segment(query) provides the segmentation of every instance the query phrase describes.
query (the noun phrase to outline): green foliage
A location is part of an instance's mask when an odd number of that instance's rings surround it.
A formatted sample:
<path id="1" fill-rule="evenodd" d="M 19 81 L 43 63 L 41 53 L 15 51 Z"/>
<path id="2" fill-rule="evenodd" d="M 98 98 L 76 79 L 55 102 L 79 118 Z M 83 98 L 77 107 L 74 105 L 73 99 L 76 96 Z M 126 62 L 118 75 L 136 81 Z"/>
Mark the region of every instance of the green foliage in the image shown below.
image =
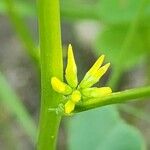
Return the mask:
<path id="1" fill-rule="evenodd" d="M 12 0 L 15 4 L 15 8 L 16 8 L 15 10 L 20 14 L 23 16 L 27 16 L 29 17 L 34 16 L 36 15 L 36 11 L 34 10 L 36 10 L 35 3 L 34 5 L 33 1 L 27 0 Z M 7 12 L 7 8 L 6 3 L 7 0 L 0 0 L 0 13 L 5 14 Z"/>
<path id="2" fill-rule="evenodd" d="M 71 119 L 69 120 L 68 139 L 69 150 L 120 150 L 144 150 L 145 146 L 145 145 L 141 136 L 137 130 L 129 125 L 126 124 L 119 116 L 115 108 L 116 107 L 112 107 L 108 106 L 110 107 L 106 107 L 99 109 L 94 110 L 87 112 L 82 113 L 75 116 Z"/>
<path id="3" fill-rule="evenodd" d="M 149 25 L 150 9 L 150 1 L 144 0 L 146 5 L 143 10 L 141 18 L 136 20 L 142 0 L 93 0 L 61 0 L 61 13 L 64 18 L 72 20 L 79 19 L 92 19 L 97 20 L 106 25 L 107 25 L 97 39 L 95 47 L 97 56 L 98 55 L 103 52 L 111 62 L 114 69 L 117 68 L 118 72 L 116 70 L 117 78 L 124 71 L 134 66 L 139 60 L 143 58 L 148 51 L 144 50 L 150 48 L 144 45 L 149 45 L 149 29 L 143 28 L 140 24 L 142 23 L 147 26 Z M 119 116 L 115 108 L 103 108 L 83 113 L 75 116 L 69 124 L 69 130 L 68 141 L 70 150 L 78 150 L 83 149 L 90 150 L 94 149 L 109 150 L 142 150 L 146 147 L 141 136 L 134 128 L 126 124 Z M 55 145 L 56 134 L 60 118 L 54 114 L 45 111 L 50 106 L 55 106 L 57 97 L 54 93 L 49 85 L 50 76 L 57 74 L 62 74 L 61 69 L 55 69 L 55 64 L 59 64 L 57 62 L 58 54 L 61 56 L 61 45 L 55 37 L 59 36 L 57 30 L 59 30 L 55 24 L 59 25 L 59 20 L 53 22 L 53 16 L 56 9 L 53 10 L 53 6 L 50 14 L 41 14 L 41 26 L 42 36 L 40 37 L 42 42 L 42 67 L 43 65 L 42 83 L 44 91 L 42 112 L 41 127 L 41 135 L 39 139 L 40 144 L 39 149 Z M 11 112 L 17 116 L 17 118 L 24 127 L 27 133 L 31 136 L 35 135 L 35 131 L 34 124 L 29 115 L 17 96 L 13 92 L 5 80 L 0 77 L 1 88 L 0 91 L 0 95 L 3 101 L 8 107 Z M 15 11 L 23 16 L 36 16 L 36 6 L 29 0 L 14 0 L 15 4 Z M 0 13 L 6 13 L 7 8 L 5 4 L 5 0 L 0 0 Z M 48 5 L 43 6 L 39 6 L 44 10 Z M 19 21 L 14 25 L 18 28 Z M 45 19 L 42 15 L 44 15 L 50 19 Z M 45 147 L 45 139 L 48 141 Z M 51 35 L 55 32 L 56 36 Z M 54 50 L 60 50 L 58 53 Z M 21 32 L 24 30 L 20 30 L 17 32 Z M 44 37 L 48 35 L 48 39 Z M 52 67 L 52 71 L 48 70 Z M 44 2 L 41 0 L 41 5 Z M 49 99 L 53 96 L 50 102 Z M 23 40 L 27 40 L 24 37 Z M 51 122 L 55 122 L 52 125 Z M 49 8 L 47 8 L 48 12 Z M 116 78 L 114 78 L 116 82 Z"/>
<path id="4" fill-rule="evenodd" d="M 113 24 L 126 24 L 130 22 L 134 19 L 135 16 L 141 0 L 110 0 L 112 1 L 106 0 L 97 0 L 93 1 L 89 0 L 90 1 L 76 0 L 62 0 L 61 3 L 61 9 L 62 17 L 72 20 L 77 19 L 90 19 L 101 20 L 106 23 Z M 36 13 L 36 8 L 34 4 L 35 1 L 25 0 L 13 0 L 16 4 L 16 8 L 18 12 L 24 16 L 34 16 L 38 13 Z M 148 19 L 150 15 L 150 1 L 148 0 L 147 1 L 146 7 L 144 10 L 144 15 L 142 20 L 148 20 Z M 0 3 L 0 13 L 5 13 L 6 9 L 5 0 L 1 0 Z"/>
<path id="5" fill-rule="evenodd" d="M 22 44 L 23 42 L 25 49 L 26 47 L 26 51 L 31 58 L 40 66 L 39 59 L 39 48 L 37 48 L 37 47 L 30 32 L 28 27 L 25 23 L 22 16 L 20 15 L 19 11 L 16 6 L 17 2 L 10 0 L 5 0 L 5 2 L 7 10 L 7 15 L 9 16 L 9 20 L 10 19 L 13 26 L 16 32 L 22 41 Z"/>
<path id="6" fill-rule="evenodd" d="M 108 23 L 111 24 L 125 24 L 130 22 L 136 17 L 137 11 L 139 7 L 141 4 L 141 0 L 110 0 L 112 1 L 106 0 L 100 0 L 99 4 L 99 8 L 101 16 L 103 21 Z M 147 16 L 148 14 L 147 15 L 144 11 L 144 15 Z M 150 3 L 149 4 L 150 6 Z"/>
<path id="7" fill-rule="evenodd" d="M 140 59 L 144 57 L 146 52 L 143 50 L 145 50 L 145 46 L 142 38 L 141 37 L 140 33 L 138 32 L 135 33 L 130 45 L 127 49 L 122 50 L 122 46 L 123 46 L 125 40 L 128 33 L 128 27 L 122 26 L 108 26 L 110 27 L 106 27 L 97 39 L 96 44 L 95 52 L 98 56 L 100 52 L 101 53 L 105 54 L 112 65 L 112 67 L 122 67 L 124 71 L 125 70 L 128 69 L 134 66 Z"/>
<path id="8" fill-rule="evenodd" d="M 100 20 L 106 23 L 111 24 L 127 24 L 131 22 L 134 18 L 136 15 L 138 9 L 141 4 L 141 0 L 99 0 L 91 1 L 75 0 L 62 0 L 62 7 L 61 11 L 64 17 L 71 19 L 71 20 L 76 19 L 91 19 Z M 142 20 L 145 20 L 149 18 L 150 14 L 150 1 L 148 0 L 146 2 L 146 6 L 143 13 L 143 17 Z"/>
<path id="9" fill-rule="evenodd" d="M 17 120 L 24 129 L 29 136 L 33 143 L 34 141 L 35 143 L 36 131 L 36 126 L 30 115 L 24 105 L 21 101 L 21 100 L 16 94 L 7 82 L 4 76 L 0 73 L 0 102 L 6 107 L 9 112 L 15 116 Z"/>

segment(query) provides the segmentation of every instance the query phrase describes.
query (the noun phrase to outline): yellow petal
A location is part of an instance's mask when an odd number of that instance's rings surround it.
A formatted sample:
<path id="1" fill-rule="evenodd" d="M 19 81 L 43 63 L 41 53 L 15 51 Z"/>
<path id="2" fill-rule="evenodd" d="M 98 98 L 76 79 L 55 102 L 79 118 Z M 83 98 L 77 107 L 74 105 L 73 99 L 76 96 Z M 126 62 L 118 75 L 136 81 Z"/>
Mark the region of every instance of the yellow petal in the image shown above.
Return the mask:
<path id="1" fill-rule="evenodd" d="M 68 62 L 67 63 L 66 72 L 65 76 L 67 81 L 70 86 L 74 88 L 77 87 L 78 82 L 77 75 L 77 69 L 75 61 L 73 52 L 71 44 L 69 44 L 68 51 Z"/>
<path id="2" fill-rule="evenodd" d="M 75 103 L 73 103 L 70 99 L 65 105 L 65 112 L 66 114 L 70 114 L 74 109 L 75 107 Z"/>
<path id="3" fill-rule="evenodd" d="M 72 90 L 68 85 L 61 81 L 57 78 L 56 77 L 52 77 L 51 79 L 51 83 L 52 87 L 56 92 L 66 95 L 71 94 Z"/>
<path id="4" fill-rule="evenodd" d="M 110 87 L 102 87 L 100 88 L 90 88 L 84 89 L 83 88 L 82 93 L 85 97 L 90 97 L 88 98 L 92 97 L 90 98 L 94 97 L 93 98 L 99 97 L 106 96 L 112 93 L 112 91 Z"/>
<path id="5" fill-rule="evenodd" d="M 75 103 L 79 102 L 81 99 L 81 95 L 80 91 L 76 90 L 72 93 L 71 97 L 71 101 Z"/>

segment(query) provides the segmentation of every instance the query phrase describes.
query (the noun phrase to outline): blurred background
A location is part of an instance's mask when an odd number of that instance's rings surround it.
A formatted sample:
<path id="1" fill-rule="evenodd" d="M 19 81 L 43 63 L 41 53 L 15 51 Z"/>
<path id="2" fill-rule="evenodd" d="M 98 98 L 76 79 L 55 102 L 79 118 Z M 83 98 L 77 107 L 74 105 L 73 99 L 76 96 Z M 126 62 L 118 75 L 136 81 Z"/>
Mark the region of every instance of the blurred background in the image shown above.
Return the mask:
<path id="1" fill-rule="evenodd" d="M 65 0 L 61 0 L 62 41 L 63 45 L 64 69 L 66 65 L 66 57 L 67 47 L 70 42 L 73 46 L 78 67 L 78 75 L 80 80 L 97 58 L 102 54 L 106 54 L 106 61 L 111 63 L 111 67 L 105 76 L 97 86 L 110 85 L 114 91 L 120 91 L 132 88 L 145 86 L 150 84 L 150 0 Z M 31 150 L 35 149 L 36 133 L 36 129 L 38 125 L 38 118 L 40 107 L 40 73 L 36 56 L 31 53 L 35 50 L 38 55 L 38 28 L 36 0 L 0 0 L 0 150 Z M 137 102 L 131 102 L 127 104 L 109 106 L 78 114 L 70 118 L 64 118 L 61 124 L 58 145 L 58 150 L 146 150 L 150 150 L 150 101 L 144 100 Z"/>

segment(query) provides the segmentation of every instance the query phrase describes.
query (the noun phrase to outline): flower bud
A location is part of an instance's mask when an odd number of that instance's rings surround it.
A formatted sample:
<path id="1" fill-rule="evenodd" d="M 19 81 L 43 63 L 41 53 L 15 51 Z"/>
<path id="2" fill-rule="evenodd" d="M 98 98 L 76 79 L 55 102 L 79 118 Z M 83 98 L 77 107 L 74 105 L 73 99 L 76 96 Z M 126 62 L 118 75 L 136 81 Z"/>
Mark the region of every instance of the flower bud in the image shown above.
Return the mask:
<path id="1" fill-rule="evenodd" d="M 88 78 L 96 73 L 97 71 L 101 66 L 104 60 L 105 56 L 103 55 L 102 54 L 91 68 L 86 74 L 84 78 L 83 79 L 80 84 L 82 85 L 82 83 L 86 81 L 87 79 L 88 81 Z"/>
<path id="2" fill-rule="evenodd" d="M 75 61 L 73 52 L 71 44 L 69 44 L 68 51 L 68 60 L 66 69 L 66 73 L 65 76 L 67 81 L 69 85 L 73 88 L 77 87 L 78 82 L 77 75 L 77 69 Z"/>
<path id="3" fill-rule="evenodd" d="M 57 78 L 56 77 L 52 77 L 51 82 L 52 88 L 57 92 L 62 94 L 67 95 L 71 94 L 72 90 L 68 85 L 61 81 Z"/>
<path id="4" fill-rule="evenodd" d="M 70 100 L 66 102 L 68 103 L 65 104 L 65 112 L 66 114 L 70 114 L 74 109 L 75 107 L 75 103 Z"/>
<path id="5" fill-rule="evenodd" d="M 87 88 L 82 90 L 83 97 L 84 96 L 89 98 L 93 98 L 106 96 L 112 93 L 112 91 L 110 87 L 102 87 L 100 88 Z"/>
<path id="6" fill-rule="evenodd" d="M 89 88 L 90 87 L 99 81 L 100 79 L 105 73 L 108 69 L 110 65 L 110 63 L 107 63 L 107 64 L 100 68 L 99 68 L 95 74 L 91 74 L 89 78 L 86 80 L 82 82 L 81 83 L 79 86 L 79 87 L 84 88 Z"/>

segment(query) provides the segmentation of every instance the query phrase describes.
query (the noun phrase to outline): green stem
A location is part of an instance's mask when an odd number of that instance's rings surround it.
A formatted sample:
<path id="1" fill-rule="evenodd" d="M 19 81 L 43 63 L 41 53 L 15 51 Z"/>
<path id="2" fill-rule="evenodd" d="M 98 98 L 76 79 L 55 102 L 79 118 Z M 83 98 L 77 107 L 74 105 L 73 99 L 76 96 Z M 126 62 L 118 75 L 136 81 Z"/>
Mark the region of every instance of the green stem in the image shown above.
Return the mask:
<path id="1" fill-rule="evenodd" d="M 77 105 L 76 110 L 77 112 L 84 111 L 95 108 L 102 106 L 113 104 L 122 103 L 130 101 L 137 99 L 138 100 L 144 100 L 141 98 L 146 98 L 150 97 L 150 87 L 142 87 L 144 88 L 139 88 L 127 90 L 120 92 L 113 93 L 110 95 L 105 97 L 92 99 L 82 103 L 83 104 Z"/>
<path id="2" fill-rule="evenodd" d="M 18 12 L 17 11 L 15 7 L 15 2 L 14 4 L 13 0 L 5 0 L 7 8 L 7 12 L 12 24 L 14 27 L 18 35 L 22 41 L 26 49 L 28 55 L 39 65 L 39 52 L 38 48 L 36 48 L 35 42 L 34 42 L 31 34 L 30 33 L 28 28 L 25 24 L 24 20 L 20 17 Z"/>
<path id="3" fill-rule="evenodd" d="M 61 38 L 60 19 L 60 15 L 59 0 L 38 0 L 39 22 L 40 41 L 41 59 L 41 89 L 42 87 L 41 96 L 41 109 L 40 116 L 39 129 L 39 133 L 37 149 L 40 150 L 54 150 L 56 146 L 57 135 L 60 123 L 61 117 L 55 114 L 57 113 L 54 112 L 49 112 L 48 109 L 58 107 L 58 103 L 59 104 L 62 97 L 52 89 L 51 84 L 51 77 L 55 76 L 59 78 L 60 79 L 62 79 L 63 73 L 62 49 L 61 42 Z"/>

